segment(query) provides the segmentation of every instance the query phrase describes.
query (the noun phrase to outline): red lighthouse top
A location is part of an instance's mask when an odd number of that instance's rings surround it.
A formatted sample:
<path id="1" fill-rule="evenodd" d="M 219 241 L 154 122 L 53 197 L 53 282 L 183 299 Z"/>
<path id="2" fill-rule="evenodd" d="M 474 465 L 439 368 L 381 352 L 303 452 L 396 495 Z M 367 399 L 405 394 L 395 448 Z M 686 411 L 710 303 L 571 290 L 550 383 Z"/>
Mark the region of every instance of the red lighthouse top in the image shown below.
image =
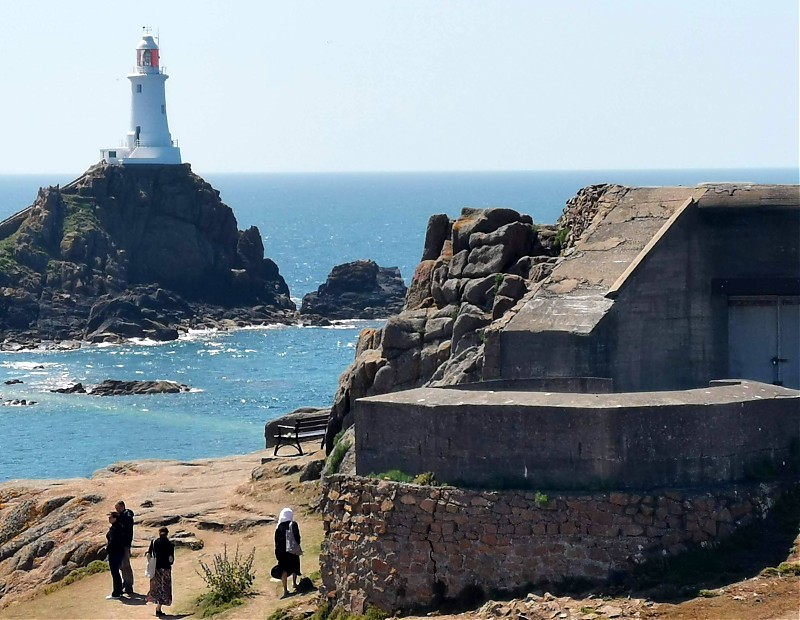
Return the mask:
<path id="1" fill-rule="evenodd" d="M 159 64 L 159 48 L 152 35 L 148 34 L 144 34 L 141 41 L 137 46 L 137 68 L 141 71 L 147 72 L 150 69 L 158 70 Z"/>

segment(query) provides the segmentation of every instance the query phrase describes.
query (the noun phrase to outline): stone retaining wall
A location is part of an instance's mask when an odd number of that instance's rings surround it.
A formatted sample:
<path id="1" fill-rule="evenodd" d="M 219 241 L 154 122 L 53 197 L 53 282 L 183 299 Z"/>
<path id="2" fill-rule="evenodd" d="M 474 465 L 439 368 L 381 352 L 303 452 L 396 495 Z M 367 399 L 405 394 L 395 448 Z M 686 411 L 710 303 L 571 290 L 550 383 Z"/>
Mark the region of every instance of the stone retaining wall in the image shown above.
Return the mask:
<path id="1" fill-rule="evenodd" d="M 321 504 L 326 534 L 320 559 L 323 591 L 332 602 L 360 613 L 368 603 L 387 610 L 425 608 L 470 592 L 508 591 L 546 581 L 556 582 L 568 578 L 583 578 L 602 583 L 617 571 L 627 571 L 651 557 L 679 554 L 693 545 L 703 545 L 728 536 L 737 528 L 766 513 L 780 493 L 779 485 L 738 485 L 707 492 L 670 490 L 640 494 L 615 492 L 603 493 L 538 494 L 532 491 L 482 491 L 443 487 L 429 487 L 339 475 L 325 479 Z"/>

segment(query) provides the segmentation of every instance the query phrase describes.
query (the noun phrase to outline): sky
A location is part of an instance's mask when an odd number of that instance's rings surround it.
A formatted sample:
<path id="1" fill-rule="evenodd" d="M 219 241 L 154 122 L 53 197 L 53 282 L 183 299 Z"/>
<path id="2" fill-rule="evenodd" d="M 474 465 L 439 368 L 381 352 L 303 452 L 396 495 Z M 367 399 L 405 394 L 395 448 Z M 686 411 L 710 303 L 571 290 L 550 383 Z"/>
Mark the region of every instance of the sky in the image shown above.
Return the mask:
<path id="1" fill-rule="evenodd" d="M 135 49 L 145 25 L 159 35 L 162 63 L 167 73 L 167 108 L 171 134 L 196 172 L 317 172 L 799 167 L 798 0 L 352 0 L 103 2 L 86 0 L 0 1 L 3 62 L 0 113 L 3 123 L 0 174 L 81 172 L 100 159 L 99 148 L 117 146 L 129 128 L 130 83 L 125 77 L 135 62 Z"/>

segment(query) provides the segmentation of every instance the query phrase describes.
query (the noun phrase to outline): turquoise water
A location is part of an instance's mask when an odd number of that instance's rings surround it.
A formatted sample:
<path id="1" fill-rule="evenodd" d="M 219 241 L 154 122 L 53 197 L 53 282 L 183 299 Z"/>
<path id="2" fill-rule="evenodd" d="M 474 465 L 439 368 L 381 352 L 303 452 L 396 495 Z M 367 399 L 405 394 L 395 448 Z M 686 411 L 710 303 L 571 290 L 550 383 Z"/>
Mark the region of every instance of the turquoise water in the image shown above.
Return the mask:
<path id="1" fill-rule="evenodd" d="M 379 323 L 354 322 L 330 328 L 281 327 L 220 333 L 196 333 L 181 341 L 158 345 L 92 346 L 73 352 L 32 352 L 0 354 L 0 400 L 22 398 L 38 401 L 33 407 L 0 407 L 0 479 L 84 476 L 117 460 L 148 458 L 193 458 L 251 452 L 263 446 L 263 423 L 302 405 L 330 405 L 340 375 L 353 358 L 356 336 L 362 327 Z M 408 282 L 421 253 L 427 219 L 433 213 L 457 215 L 462 207 L 506 206 L 531 214 L 538 223 L 554 223 L 568 198 L 586 184 L 608 182 L 635 185 L 689 185 L 709 181 L 748 181 L 764 183 L 798 183 L 798 170 L 732 170 L 388 174 L 204 175 L 233 209 L 241 229 L 256 224 L 263 235 L 267 255 L 276 260 L 296 300 L 322 283 L 333 265 L 366 257 L 386 266 L 398 266 Z M 168 379 L 191 385 L 193 392 L 174 395 L 105 398 L 51 393 L 47 390 L 76 383 L 97 383 L 105 379 Z M 40 185 L 69 182 L 75 175 L 0 176 L 0 219 L 31 204 Z M 1 381 L 20 378 L 22 385 L 5 386 Z"/>

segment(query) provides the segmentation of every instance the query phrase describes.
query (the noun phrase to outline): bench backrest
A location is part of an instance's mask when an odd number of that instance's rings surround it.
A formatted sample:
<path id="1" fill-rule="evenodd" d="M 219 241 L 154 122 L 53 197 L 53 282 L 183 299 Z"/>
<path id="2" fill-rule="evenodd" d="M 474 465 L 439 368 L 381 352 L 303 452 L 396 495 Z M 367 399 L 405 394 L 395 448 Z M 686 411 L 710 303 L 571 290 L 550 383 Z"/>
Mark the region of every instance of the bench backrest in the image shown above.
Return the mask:
<path id="1" fill-rule="evenodd" d="M 297 432 L 300 432 L 314 430 L 323 430 L 327 428 L 329 418 L 329 414 L 323 414 L 325 415 L 311 416 L 299 419 L 295 421 L 295 427 Z"/>

